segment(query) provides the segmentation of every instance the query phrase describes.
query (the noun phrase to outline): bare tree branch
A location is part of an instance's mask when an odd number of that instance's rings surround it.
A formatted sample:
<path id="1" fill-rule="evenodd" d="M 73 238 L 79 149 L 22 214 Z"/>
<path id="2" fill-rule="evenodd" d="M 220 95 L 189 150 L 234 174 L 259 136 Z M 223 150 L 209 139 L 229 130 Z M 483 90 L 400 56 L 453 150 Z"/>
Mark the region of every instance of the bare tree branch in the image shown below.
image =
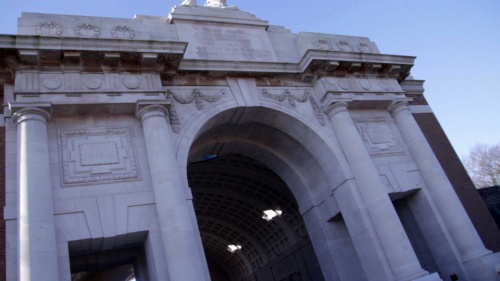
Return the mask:
<path id="1" fill-rule="evenodd" d="M 476 187 L 476 188 L 480 188 L 498 185 L 500 184 L 500 143 L 492 146 L 484 144 L 477 144 L 472 147 L 468 156 L 463 157 L 462 161 L 465 167 Z"/>

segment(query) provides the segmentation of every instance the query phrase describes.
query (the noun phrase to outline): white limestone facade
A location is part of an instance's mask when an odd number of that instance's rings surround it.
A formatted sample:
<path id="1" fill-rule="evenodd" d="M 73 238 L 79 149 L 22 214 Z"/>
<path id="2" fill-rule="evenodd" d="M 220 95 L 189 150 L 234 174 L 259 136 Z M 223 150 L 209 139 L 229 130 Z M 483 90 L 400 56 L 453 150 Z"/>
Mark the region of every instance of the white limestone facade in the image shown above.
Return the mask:
<path id="1" fill-rule="evenodd" d="M 0 35 L 0 77 L 4 98 L 2 121 L 6 136 L 6 204 L 5 208 L 7 280 L 85 281 L 95 274 L 119 281 L 135 276 L 139 280 L 185 281 L 218 280 L 500 280 L 500 254 L 487 250 L 412 114 L 432 111 L 427 105 L 413 105 L 408 93 L 423 92 L 422 82 L 409 76 L 415 57 L 384 54 L 368 38 L 304 32 L 296 34 L 218 0 L 201 7 L 194 1 L 184 1 L 184 5 L 175 6 L 167 17 L 141 16 L 125 19 L 26 13 L 19 19 L 18 35 Z M 258 215 L 268 207 L 283 209 L 285 213 L 269 223 Z M 230 160 L 248 164 L 249 170 L 227 164 Z M 256 187 L 244 192 L 238 188 L 254 180 Z M 231 253 L 224 247 L 237 242 L 241 248 Z M 226 176 L 227 190 L 219 177 L 234 170 L 233 178 Z"/>

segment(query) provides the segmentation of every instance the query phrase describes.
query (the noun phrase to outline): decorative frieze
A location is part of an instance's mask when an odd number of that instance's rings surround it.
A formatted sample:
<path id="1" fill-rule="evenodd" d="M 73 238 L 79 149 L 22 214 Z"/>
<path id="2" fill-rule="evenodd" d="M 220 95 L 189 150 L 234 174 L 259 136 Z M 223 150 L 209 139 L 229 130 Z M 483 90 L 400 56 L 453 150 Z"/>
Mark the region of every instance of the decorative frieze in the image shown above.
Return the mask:
<path id="1" fill-rule="evenodd" d="M 130 27 L 124 25 L 120 25 L 115 27 L 111 30 L 111 36 L 116 39 L 134 39 L 135 37 L 135 31 Z"/>
<path id="2" fill-rule="evenodd" d="M 57 22 L 53 21 L 44 21 L 46 22 L 41 22 L 35 26 L 35 32 L 37 35 L 54 36 L 60 36 L 64 33 L 63 32 L 61 25 Z"/>
<path id="3" fill-rule="evenodd" d="M 82 60 L 90 62 L 98 62 L 102 60 L 103 58 L 103 54 L 102 52 L 94 51 L 83 51 L 82 53 L 81 51 L 81 56 Z"/>
<path id="4" fill-rule="evenodd" d="M 140 87 L 141 83 L 140 84 L 140 79 L 135 75 L 128 75 L 123 78 L 122 82 L 125 87 L 129 89 L 136 89 Z"/>
<path id="5" fill-rule="evenodd" d="M 325 121 L 322 114 L 320 109 L 316 101 L 313 97 L 308 90 L 304 90 L 303 92 L 298 94 L 294 93 L 287 89 L 283 90 L 278 90 L 281 92 L 276 93 L 277 90 L 271 89 L 262 89 L 262 94 L 265 98 L 269 98 L 279 102 L 287 101 L 290 107 L 295 108 L 297 107 L 295 102 L 304 103 L 308 101 L 310 102 L 313 111 L 316 119 L 321 126 L 325 126 Z"/>
<path id="6" fill-rule="evenodd" d="M 47 63 L 59 63 L 61 60 L 62 56 L 62 52 L 58 50 L 40 50 L 39 53 L 39 57 L 42 64 Z"/>
<path id="7" fill-rule="evenodd" d="M 76 92 L 94 91 L 117 92 L 121 93 L 141 90 L 148 94 L 152 91 L 163 92 L 159 75 L 155 74 L 103 73 L 105 74 L 93 73 L 63 72 L 26 72 L 17 72 L 15 91 L 20 94 L 27 92 L 41 91 L 45 93 L 50 92 L 63 92 L 67 93 Z"/>
<path id="8" fill-rule="evenodd" d="M 319 38 L 321 39 L 317 39 L 314 43 L 315 47 L 319 49 L 334 50 L 333 45 L 329 39 L 323 38 Z"/>
<path id="9" fill-rule="evenodd" d="M 49 90 L 55 90 L 61 87 L 63 83 L 62 75 L 52 75 L 48 74 L 50 75 L 40 75 L 41 77 L 40 76 L 41 85 L 45 88 Z"/>
<path id="10" fill-rule="evenodd" d="M 342 41 L 344 40 L 337 42 L 337 45 L 340 51 L 351 52 L 355 51 L 354 50 L 354 48 L 346 41 Z"/>
<path id="11" fill-rule="evenodd" d="M 375 119 L 364 119 L 355 121 L 356 127 L 362 138 L 371 157 L 384 156 L 391 156 L 405 154 L 399 140 L 391 129 L 388 120 L 383 118 L 377 118 Z"/>
<path id="12" fill-rule="evenodd" d="M 358 46 L 358 50 L 363 53 L 373 53 L 373 51 L 371 47 L 367 44 L 363 42 L 360 42 Z"/>
<path id="13" fill-rule="evenodd" d="M 92 38 L 99 38 L 100 36 L 100 28 L 93 24 L 89 24 L 84 23 L 77 25 L 75 28 L 75 34 L 77 37 Z"/>
<path id="14" fill-rule="evenodd" d="M 123 180 L 134 180 L 140 178 L 135 156 L 135 151 L 130 128 L 102 128 L 98 129 L 59 130 L 59 141 L 62 169 L 62 185 L 83 184 L 93 184 L 112 181 Z"/>
<path id="15" fill-rule="evenodd" d="M 103 79 L 102 75 L 98 74 L 94 74 L 96 75 L 85 75 L 83 78 L 83 85 L 89 89 L 94 90 L 101 88 L 101 87 L 103 84 Z"/>
<path id="16" fill-rule="evenodd" d="M 314 40 L 312 45 L 317 49 L 324 50 L 331 50 L 347 52 L 374 53 L 373 49 L 365 42 L 353 43 L 352 41 L 351 43 L 345 40 L 333 40 L 329 38 L 321 38 Z M 336 42 L 335 46 L 332 42 Z M 357 48 L 353 47 L 357 45 Z"/>
<path id="17" fill-rule="evenodd" d="M 183 104 L 189 104 L 194 101 L 198 110 L 204 110 L 204 102 L 213 103 L 218 101 L 223 98 L 225 94 L 225 90 L 204 90 L 202 91 L 197 89 L 193 89 L 189 94 L 175 93 L 174 91 L 170 90 L 167 91 L 167 95 L 172 97 L 176 102 Z"/>

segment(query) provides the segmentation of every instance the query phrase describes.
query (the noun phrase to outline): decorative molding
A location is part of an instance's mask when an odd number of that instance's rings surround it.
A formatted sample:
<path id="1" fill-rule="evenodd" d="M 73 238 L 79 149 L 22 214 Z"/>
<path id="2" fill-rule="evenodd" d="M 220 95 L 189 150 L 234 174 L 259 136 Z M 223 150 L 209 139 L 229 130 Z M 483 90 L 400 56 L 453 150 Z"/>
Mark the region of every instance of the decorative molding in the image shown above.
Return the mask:
<path id="1" fill-rule="evenodd" d="M 384 156 L 392 156 L 404 154 L 404 151 L 398 139 L 390 127 L 388 120 L 384 118 L 377 118 L 375 119 L 367 119 L 355 120 L 356 127 L 362 138 L 371 156 L 375 157 Z"/>
<path id="2" fill-rule="evenodd" d="M 176 109 L 175 104 L 173 101 L 173 99 L 171 96 L 167 96 L 167 101 L 168 99 L 171 103 L 171 105 L 169 111 L 169 118 L 173 133 L 179 134 L 181 130 L 181 128 L 179 116 Z"/>
<path id="3" fill-rule="evenodd" d="M 62 28 L 60 24 L 54 21 L 44 21 L 46 22 L 41 22 L 35 26 L 35 31 L 37 35 L 54 36 L 61 36 L 63 32 Z"/>
<path id="4" fill-rule="evenodd" d="M 358 46 L 359 51 L 363 53 L 373 53 L 373 51 L 371 47 L 367 44 L 363 42 L 360 42 Z"/>
<path id="5" fill-rule="evenodd" d="M 97 129 L 59 130 L 59 144 L 62 167 L 62 185 L 83 184 L 95 184 L 104 182 L 128 180 L 136 180 L 140 178 L 135 156 L 135 151 L 130 128 L 101 128 Z"/>
<path id="6" fill-rule="evenodd" d="M 346 41 L 339 41 L 337 44 L 338 48 L 342 51 L 349 52 L 347 51 L 354 52 L 354 48 Z"/>
<path id="7" fill-rule="evenodd" d="M 392 90 L 392 88 L 390 84 L 387 80 L 380 80 L 379 83 L 380 87 L 385 90 Z"/>
<path id="8" fill-rule="evenodd" d="M 122 82 L 125 87 L 129 89 L 136 89 L 140 87 L 141 83 L 140 84 L 140 79 L 135 75 L 128 75 L 123 78 Z"/>
<path id="9" fill-rule="evenodd" d="M 350 90 L 352 88 L 350 82 L 349 84 L 349 80 L 346 78 L 339 78 L 337 82 L 337 83 L 341 89 L 346 90 Z"/>
<path id="10" fill-rule="evenodd" d="M 40 50 L 39 53 L 39 59 L 45 62 L 57 63 L 61 60 L 62 56 L 62 52 L 57 50 Z"/>
<path id="11" fill-rule="evenodd" d="M 89 89 L 94 90 L 101 88 L 103 84 L 103 77 L 102 79 L 101 75 L 85 75 L 82 80 L 84 85 Z"/>
<path id="12" fill-rule="evenodd" d="M 38 51 L 34 50 L 19 50 L 19 58 L 21 63 L 27 65 L 37 65 L 38 63 Z"/>
<path id="13" fill-rule="evenodd" d="M 135 63 L 140 61 L 141 59 L 141 54 L 136 52 L 122 52 L 120 58 L 121 56 L 121 60 L 125 62 L 133 62 Z"/>
<path id="14" fill-rule="evenodd" d="M 325 38 L 319 38 L 321 39 L 317 39 L 314 43 L 315 47 L 319 49 L 333 50 L 334 49 L 332 44 L 330 40 Z"/>
<path id="15" fill-rule="evenodd" d="M 365 90 L 370 90 L 372 87 L 370 80 L 371 79 L 358 79 L 358 82 L 361 88 Z"/>
<path id="16" fill-rule="evenodd" d="M 97 26 L 93 24 L 87 24 L 83 23 L 78 25 L 75 28 L 75 34 L 77 37 L 90 38 L 99 38 L 100 36 L 100 28 Z"/>
<path id="17" fill-rule="evenodd" d="M 198 110 L 202 110 L 204 109 L 204 105 L 203 101 L 210 103 L 213 103 L 218 101 L 223 98 L 225 94 L 225 90 L 219 90 L 217 91 L 219 92 L 214 95 L 210 95 L 204 94 L 200 91 L 201 90 L 195 89 L 191 92 L 192 93 L 186 96 L 180 95 L 179 95 L 170 90 L 167 91 L 167 95 L 171 96 L 173 99 L 179 103 L 184 104 L 189 104 L 193 102 L 194 101 Z"/>
<path id="18" fill-rule="evenodd" d="M 271 92 L 274 90 L 266 89 L 262 89 L 262 95 L 266 98 L 270 98 L 276 101 L 281 102 L 287 100 L 290 107 L 296 108 L 296 102 L 304 103 L 309 100 L 314 113 L 316 119 L 321 126 L 325 126 L 325 121 L 318 105 L 314 98 L 308 90 L 304 90 L 304 92 L 300 95 L 295 95 L 291 93 L 288 89 L 284 90 L 281 94 L 275 94 Z"/>
<path id="19" fill-rule="evenodd" d="M 113 38 L 118 39 L 134 39 L 135 37 L 135 31 L 130 27 L 124 25 L 120 25 L 115 27 L 111 30 L 111 34 Z"/>
<path id="20" fill-rule="evenodd" d="M 102 60 L 104 55 L 103 54 L 103 53 L 96 51 L 83 51 L 82 50 L 81 55 L 82 60 L 92 62 L 98 62 Z"/>
<path id="21" fill-rule="evenodd" d="M 47 75 L 49 76 L 41 77 L 41 83 L 44 88 L 51 90 L 55 90 L 61 87 L 63 83 L 63 78 L 60 76 L 62 75 Z"/>

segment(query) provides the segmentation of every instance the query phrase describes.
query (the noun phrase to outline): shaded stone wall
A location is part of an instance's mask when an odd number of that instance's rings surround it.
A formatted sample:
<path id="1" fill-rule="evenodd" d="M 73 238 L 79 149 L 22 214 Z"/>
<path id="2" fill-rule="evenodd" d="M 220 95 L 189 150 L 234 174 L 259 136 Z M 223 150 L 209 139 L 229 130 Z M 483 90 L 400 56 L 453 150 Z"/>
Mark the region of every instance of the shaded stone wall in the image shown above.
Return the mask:
<path id="1" fill-rule="evenodd" d="M 430 145 L 444 170 L 456 192 L 471 220 L 478 232 L 483 242 L 487 248 L 496 252 L 500 250 L 500 231 L 496 226 L 489 212 L 456 153 L 436 117 L 433 113 L 420 113 L 414 115 L 416 120 Z"/>
<path id="2" fill-rule="evenodd" d="M 4 215 L 5 197 L 5 172 L 0 173 L 0 216 L 2 219 L 0 222 L 0 280 L 6 280 L 6 252 L 5 243 L 6 239 L 5 232 L 5 220 L 3 220 Z M 1 126 L 0 129 L 0 171 L 5 171 L 5 127 Z M 0 105 L 2 105 L 4 100 L 3 93 L 3 87 L 0 87 Z M 0 114 L 3 114 L 3 106 L 0 106 Z"/>
<path id="3" fill-rule="evenodd" d="M 494 219 L 498 227 L 500 227 L 500 186 L 494 186 L 490 187 L 478 189 L 478 191 L 483 199 L 486 205 Z"/>

